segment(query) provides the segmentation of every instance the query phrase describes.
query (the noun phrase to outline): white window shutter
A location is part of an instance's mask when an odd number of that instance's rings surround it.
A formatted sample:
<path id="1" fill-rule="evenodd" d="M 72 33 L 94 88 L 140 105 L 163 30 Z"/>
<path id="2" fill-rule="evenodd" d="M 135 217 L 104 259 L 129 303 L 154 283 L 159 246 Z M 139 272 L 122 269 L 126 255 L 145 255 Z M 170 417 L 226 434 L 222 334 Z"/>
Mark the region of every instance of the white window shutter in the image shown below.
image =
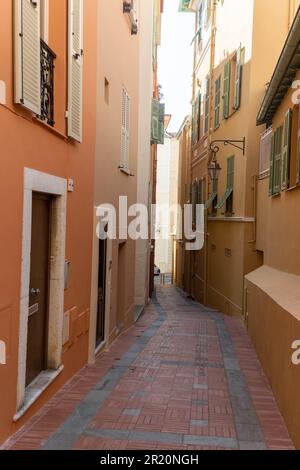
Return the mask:
<path id="1" fill-rule="evenodd" d="M 15 79 L 15 102 L 22 105 L 37 115 L 41 115 L 41 77 L 40 54 L 40 0 L 14 0 L 14 13 L 15 55 L 14 59 Z"/>
<path id="2" fill-rule="evenodd" d="M 123 88 L 122 95 L 122 111 L 121 146 L 121 167 L 125 169 L 129 169 L 129 162 L 130 140 L 130 98 L 125 88 Z"/>
<path id="3" fill-rule="evenodd" d="M 69 38 L 68 67 L 68 136 L 81 143 L 82 141 L 82 117 L 83 107 L 82 103 L 83 99 L 83 20 L 83 0 L 69 0 L 68 6 L 69 15 L 68 34 Z"/>

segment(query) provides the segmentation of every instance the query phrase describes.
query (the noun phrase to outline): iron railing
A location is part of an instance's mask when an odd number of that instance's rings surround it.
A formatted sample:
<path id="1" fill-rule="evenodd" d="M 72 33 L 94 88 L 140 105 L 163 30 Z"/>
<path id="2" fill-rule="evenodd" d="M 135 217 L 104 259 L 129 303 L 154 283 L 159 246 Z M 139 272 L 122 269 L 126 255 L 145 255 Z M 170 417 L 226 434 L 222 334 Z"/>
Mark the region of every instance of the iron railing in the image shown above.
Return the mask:
<path id="1" fill-rule="evenodd" d="M 54 61 L 56 59 L 56 55 L 41 38 L 41 114 L 40 118 L 52 127 L 55 123 L 54 118 Z"/>

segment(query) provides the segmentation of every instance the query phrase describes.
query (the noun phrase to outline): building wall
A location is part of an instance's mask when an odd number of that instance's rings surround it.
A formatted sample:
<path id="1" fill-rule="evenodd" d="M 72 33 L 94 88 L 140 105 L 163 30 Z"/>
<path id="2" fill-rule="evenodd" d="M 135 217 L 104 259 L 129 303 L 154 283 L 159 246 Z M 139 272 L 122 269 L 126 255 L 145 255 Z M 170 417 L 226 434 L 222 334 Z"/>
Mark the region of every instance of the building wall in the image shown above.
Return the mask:
<path id="1" fill-rule="evenodd" d="M 190 196 L 189 191 L 191 175 L 190 165 L 191 155 L 191 117 L 186 117 L 177 136 L 179 146 L 178 175 L 178 203 L 182 208 L 189 202 Z M 189 259 L 189 252 L 185 252 L 185 241 L 183 236 L 181 240 L 177 239 L 175 246 L 175 272 L 173 273 L 174 281 L 176 286 L 190 292 L 189 281 L 189 271 L 188 267 Z"/>
<path id="2" fill-rule="evenodd" d="M 57 54 L 55 65 L 55 125 L 54 130 L 34 118 L 32 114 L 19 105 L 14 105 L 13 88 L 13 1 L 3 0 L 1 4 L 0 27 L 1 32 L 0 51 L 0 80 L 4 82 L 6 87 L 6 105 L 0 104 L 1 140 L 1 155 L 0 216 L 6 228 L 1 231 L 0 256 L 1 260 L 0 279 L 0 338 L 6 342 L 7 354 L 7 364 L 0 366 L 1 399 L 0 410 L 0 442 L 22 425 L 31 416 L 77 371 L 87 362 L 88 338 L 86 325 L 89 318 L 91 266 L 93 185 L 95 138 L 95 122 L 96 104 L 95 100 L 96 80 L 95 59 L 97 0 L 84 2 L 84 37 L 85 53 L 84 57 L 83 120 L 83 141 L 81 145 L 67 138 L 65 114 L 67 103 L 67 2 L 59 0 L 50 1 L 50 22 L 49 45 Z M 62 362 L 64 369 L 56 379 L 20 420 L 13 424 L 13 418 L 17 410 L 16 404 L 19 336 L 23 210 L 24 168 L 29 168 L 64 179 L 73 178 L 75 191 L 67 195 L 66 259 L 71 262 L 71 271 L 70 284 L 64 295 L 64 310 L 70 319 L 70 330 L 65 332 L 69 338 L 63 349 Z"/>
<path id="3" fill-rule="evenodd" d="M 152 54 L 153 42 L 153 30 L 154 2 L 151 0 L 148 2 L 140 2 L 140 8 L 139 12 L 140 18 L 139 24 L 140 34 L 139 79 L 139 131 L 137 181 L 138 186 L 137 191 L 137 202 L 144 205 L 148 208 L 151 195 L 152 181 L 151 166 L 152 162 L 151 157 L 151 107 L 153 91 L 153 65 L 149 58 Z M 136 245 L 136 261 L 135 268 L 136 272 L 135 281 L 135 304 L 140 308 L 148 303 L 149 295 L 150 255 L 151 245 L 148 240 L 137 240 Z"/>
<path id="4" fill-rule="evenodd" d="M 158 151 L 157 172 L 158 176 L 157 183 L 157 193 L 156 201 L 157 205 L 156 218 L 156 236 L 157 234 L 156 244 L 155 263 L 160 269 L 162 273 L 172 273 L 173 269 L 173 237 L 170 235 L 175 233 L 177 228 L 177 219 L 176 214 L 172 215 L 170 209 L 177 204 L 178 172 L 178 155 L 179 147 L 177 139 L 173 137 L 166 136 L 164 145 L 158 145 Z M 160 212 L 163 207 L 165 210 Z"/>
<path id="5" fill-rule="evenodd" d="M 264 266 L 248 274 L 245 281 L 246 303 L 246 318 L 248 329 L 281 411 L 284 417 L 296 446 L 300 448 L 300 434 L 299 429 L 300 409 L 296 391 L 299 387 L 299 366 L 292 363 L 293 343 L 300 340 L 299 292 L 300 282 L 300 252 L 299 247 L 300 225 L 296 215 L 300 200 L 299 186 L 294 186 L 273 197 L 269 197 L 269 175 L 257 181 L 257 247 L 262 253 Z M 283 123 L 285 114 L 289 108 L 293 108 L 292 94 L 295 90 L 289 90 L 277 111 L 272 123 L 274 131 Z M 292 146 L 296 145 L 298 136 L 292 133 Z M 300 79 L 299 71 L 294 79 Z"/>
<path id="6" fill-rule="evenodd" d="M 137 202 L 138 147 L 139 131 L 139 86 L 140 32 L 136 35 L 131 35 L 131 25 L 128 16 L 123 14 L 122 2 L 113 2 L 101 1 L 99 5 L 97 21 L 98 26 L 97 47 L 97 83 L 96 154 L 94 174 L 94 207 L 104 204 L 112 204 L 117 210 L 117 239 L 109 241 L 107 268 L 105 331 L 106 348 L 119 333 L 130 326 L 134 320 L 135 300 L 135 241 L 129 238 L 125 240 L 119 236 L 119 229 L 124 227 L 119 225 L 119 196 L 127 196 L 128 208 Z M 129 171 L 125 172 L 120 169 L 122 152 L 121 147 L 122 92 L 124 86 L 130 97 L 130 110 Z M 95 230 L 94 238 L 92 301 L 94 318 L 97 311 L 98 270 L 99 257 L 97 235 Z M 95 355 L 95 333 L 91 330 L 90 339 L 90 361 Z M 99 223 L 95 213 L 94 227 Z"/>
<path id="7" fill-rule="evenodd" d="M 191 255 L 190 274 L 191 294 L 198 300 L 228 313 L 241 315 L 243 308 L 243 275 L 262 264 L 261 254 L 256 250 L 255 239 L 256 178 L 258 163 L 260 132 L 255 125 L 257 111 L 265 89 L 265 85 L 270 78 L 288 30 L 290 10 L 290 1 L 277 1 L 275 9 L 272 1 L 261 2 L 257 1 L 239 2 L 232 0 L 226 0 L 223 2 L 211 3 L 211 19 L 203 33 L 203 46 L 200 54 L 195 43 L 194 98 L 194 103 L 199 91 L 202 95 L 200 140 L 193 145 L 192 150 L 191 183 L 202 178 L 205 182 L 207 200 L 212 192 L 212 184 L 208 176 L 207 167 L 212 155 L 209 149 L 210 143 L 215 140 L 231 139 L 238 140 L 246 139 L 245 156 L 241 150 L 220 143 L 217 157 L 222 169 L 220 173 L 218 185 L 218 200 L 225 193 L 227 185 L 227 159 L 231 156 L 235 155 L 234 189 L 233 194 L 233 211 L 230 217 L 225 212 L 225 206 L 218 210 L 217 214 L 212 214 L 208 209 L 206 222 L 207 242 L 202 250 Z M 225 63 L 232 58 L 241 44 L 242 50 L 242 85 L 241 104 L 238 110 L 230 109 L 230 117 L 223 119 L 224 69 Z M 208 75 L 211 83 L 210 98 L 209 131 L 204 135 L 204 109 L 205 82 Z M 221 75 L 220 127 L 214 129 L 215 81 Z M 201 2 L 192 2 L 196 7 Z M 269 18 L 262 23 L 261 18 Z"/>

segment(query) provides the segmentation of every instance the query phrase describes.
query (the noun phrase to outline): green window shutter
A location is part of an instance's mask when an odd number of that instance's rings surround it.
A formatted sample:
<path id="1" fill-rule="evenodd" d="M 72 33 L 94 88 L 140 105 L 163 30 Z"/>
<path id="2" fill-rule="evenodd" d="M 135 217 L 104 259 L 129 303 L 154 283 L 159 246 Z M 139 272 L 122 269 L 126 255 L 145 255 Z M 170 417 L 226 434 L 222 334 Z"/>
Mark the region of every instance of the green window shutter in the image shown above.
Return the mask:
<path id="1" fill-rule="evenodd" d="M 284 123 L 283 140 L 282 157 L 281 180 L 281 189 L 286 190 L 289 186 L 289 182 L 290 160 L 291 136 L 292 112 L 291 108 L 286 112 Z"/>
<path id="2" fill-rule="evenodd" d="M 271 196 L 273 195 L 274 177 L 274 166 L 275 148 L 275 134 L 273 134 L 272 137 L 271 147 L 270 164 L 269 186 L 269 196 Z"/>
<path id="3" fill-rule="evenodd" d="M 297 149 L 297 184 L 299 184 L 300 182 L 300 106 L 299 109 L 298 126 Z"/>
<path id="4" fill-rule="evenodd" d="M 159 133 L 158 144 L 164 144 L 165 126 L 164 127 L 165 111 L 165 104 L 161 103 L 159 103 Z"/>
<path id="5" fill-rule="evenodd" d="M 234 105 L 234 109 L 239 109 L 241 101 L 241 92 L 242 76 L 242 72 L 241 53 L 242 49 L 240 45 L 237 51 L 236 62 L 236 67 L 235 86 Z"/>
<path id="6" fill-rule="evenodd" d="M 219 127 L 220 125 L 220 111 L 221 85 L 221 77 L 220 77 L 216 80 L 215 85 L 215 114 L 214 125 L 215 129 Z"/>
<path id="7" fill-rule="evenodd" d="M 227 187 L 225 192 L 216 206 L 216 209 L 221 209 L 225 204 L 227 200 L 231 195 L 233 193 L 234 183 L 234 175 L 235 161 L 235 157 L 233 156 L 227 159 Z"/>
<path id="8" fill-rule="evenodd" d="M 209 128 L 209 111 L 210 93 L 210 80 L 211 79 L 207 78 L 206 83 L 205 106 L 205 115 L 204 130 L 204 134 L 206 134 L 208 132 Z"/>
<path id="9" fill-rule="evenodd" d="M 276 130 L 275 135 L 275 142 L 274 144 L 275 152 L 273 164 L 273 194 L 277 194 L 280 193 L 281 189 L 281 177 L 282 147 L 283 125 Z"/>
<path id="10" fill-rule="evenodd" d="M 201 111 L 202 97 L 200 93 L 199 94 L 197 100 L 197 141 L 199 142 L 201 135 Z"/>
<path id="11" fill-rule="evenodd" d="M 194 145 L 195 141 L 195 105 L 193 102 L 192 107 L 192 145 Z"/>
<path id="12" fill-rule="evenodd" d="M 192 222 L 195 223 L 196 221 L 196 207 L 197 201 L 198 185 L 197 181 L 194 181 L 192 185 Z"/>
<path id="13" fill-rule="evenodd" d="M 224 71 L 224 86 L 223 107 L 223 116 L 226 120 L 229 116 L 230 93 L 230 84 L 231 66 L 231 62 L 229 61 L 225 64 Z"/>
<path id="14" fill-rule="evenodd" d="M 153 99 L 152 104 L 152 126 L 151 137 L 152 143 L 157 144 L 158 144 L 159 138 L 159 121 L 160 105 L 159 101 L 155 99 Z"/>
<path id="15" fill-rule="evenodd" d="M 227 189 L 232 189 L 233 191 L 234 181 L 234 171 L 235 157 L 233 156 L 227 159 Z"/>

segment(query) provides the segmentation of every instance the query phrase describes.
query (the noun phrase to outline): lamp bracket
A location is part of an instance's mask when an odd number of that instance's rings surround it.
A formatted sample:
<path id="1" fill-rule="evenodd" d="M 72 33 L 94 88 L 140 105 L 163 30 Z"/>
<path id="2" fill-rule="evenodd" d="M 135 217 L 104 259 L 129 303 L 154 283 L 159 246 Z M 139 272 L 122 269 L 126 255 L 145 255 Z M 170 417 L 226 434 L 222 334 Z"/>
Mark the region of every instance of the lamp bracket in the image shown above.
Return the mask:
<path id="1" fill-rule="evenodd" d="M 244 155 L 245 155 L 246 145 L 246 139 L 245 136 L 243 140 L 223 139 L 219 140 L 215 140 L 210 144 L 210 148 L 213 153 L 218 153 L 220 149 L 218 145 L 215 144 L 222 143 L 224 144 L 224 146 L 230 145 L 240 150 L 242 150 L 243 154 Z"/>

